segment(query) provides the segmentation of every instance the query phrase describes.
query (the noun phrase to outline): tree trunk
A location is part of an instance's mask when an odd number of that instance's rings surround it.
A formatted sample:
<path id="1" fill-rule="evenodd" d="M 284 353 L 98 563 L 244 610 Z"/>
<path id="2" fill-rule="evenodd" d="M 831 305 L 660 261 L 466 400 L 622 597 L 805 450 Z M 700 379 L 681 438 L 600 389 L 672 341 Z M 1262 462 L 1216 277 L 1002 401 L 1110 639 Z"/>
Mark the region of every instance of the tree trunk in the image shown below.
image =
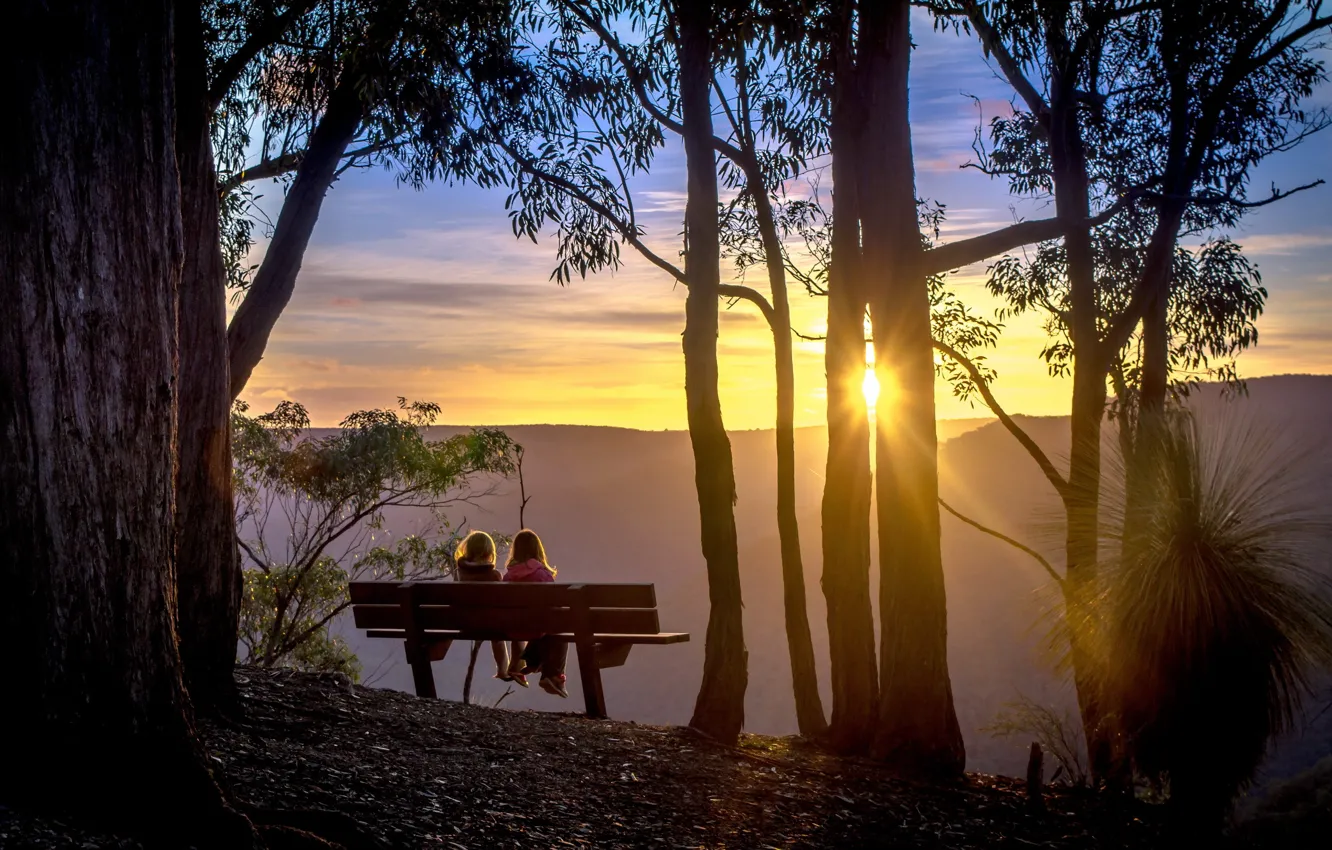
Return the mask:
<path id="1" fill-rule="evenodd" d="M 863 8 L 861 26 L 861 61 L 866 77 L 868 100 L 861 173 L 863 261 L 862 275 L 870 292 L 877 369 L 882 387 L 876 412 L 877 463 L 876 480 L 880 573 L 880 698 L 878 723 L 872 753 L 906 775 L 957 777 L 964 769 L 965 751 L 954 707 L 947 662 L 947 614 L 941 551 L 934 393 L 934 362 L 928 282 L 921 270 L 922 245 L 918 226 L 908 111 L 909 1 L 894 0 Z"/>
<path id="2" fill-rule="evenodd" d="M 1107 398 L 1106 383 L 1111 352 L 1104 352 L 1098 327 L 1098 302 L 1091 234 L 1085 222 L 1089 215 L 1089 183 L 1073 80 L 1055 72 L 1051 87 L 1050 147 L 1054 170 L 1056 214 L 1063 224 L 1070 293 L 1070 335 L 1073 346 L 1073 392 L 1070 424 L 1071 440 L 1067 491 L 1064 498 L 1066 517 L 1066 580 L 1064 584 L 1065 616 L 1068 627 L 1072 667 L 1092 773 L 1098 779 L 1108 775 L 1111 761 L 1111 734 L 1096 683 L 1095 659 L 1090 650 L 1090 609 L 1096 576 L 1099 538 L 1099 498 L 1101 467 L 1101 432 Z M 1047 32 L 1057 64 L 1065 49 L 1062 24 L 1047 21 Z"/>
<path id="3" fill-rule="evenodd" d="M 678 7 L 681 103 L 688 174 L 686 275 L 689 281 L 683 342 L 688 423 L 695 462 L 695 482 L 699 502 L 702 550 L 707 564 L 710 607 L 703 676 L 690 725 L 725 743 L 735 743 L 742 727 L 747 676 L 747 653 L 744 645 L 737 537 L 734 515 L 735 483 L 730 443 L 724 427 L 719 399 L 717 346 L 720 274 L 718 195 L 710 101 L 712 8 L 709 0 L 682 0 Z"/>
<path id="4" fill-rule="evenodd" d="M 306 249 L 321 211 L 324 198 L 336 175 L 337 166 L 358 129 L 364 113 L 355 75 L 348 72 L 330 97 L 328 107 L 311 136 L 308 148 L 285 199 L 264 258 L 227 330 L 231 400 L 239 397 L 263 355 L 272 329 L 291 298 Z"/>
<path id="5" fill-rule="evenodd" d="M 869 587 L 869 514 L 871 493 L 867 412 L 862 387 L 865 365 L 865 298 L 859 280 L 860 252 L 860 197 L 857 184 L 858 138 L 864 115 L 850 49 L 850 1 L 843 4 L 843 33 L 837 51 L 830 133 L 834 187 L 826 346 L 828 452 L 822 510 L 823 591 L 826 598 L 833 702 L 829 733 L 831 746 L 842 752 L 862 750 L 869 745 L 878 696 L 872 608 Z"/>
<path id="6" fill-rule="evenodd" d="M 176 639 L 173 555 L 174 428 L 177 288 L 181 259 L 180 196 L 175 156 L 171 5 L 167 0 L 92 0 L 59 6 L 25 0 L 10 9 L 10 38 L 0 56 L 10 95 L 3 107 L 11 128 L 0 140 L 5 166 L 0 172 L 0 288 L 8 308 L 0 316 L 0 633 L 8 658 L 6 685 L 13 698 L 0 700 L 0 726 L 11 733 L 0 775 L 0 799 L 38 807 L 75 809 L 118 828 L 185 845 L 184 834 L 213 846 L 244 847 L 255 843 L 248 822 L 228 810 L 206 769 L 187 714 Z M 34 38 L 40 33 L 61 33 L 57 40 Z"/>
<path id="7" fill-rule="evenodd" d="M 202 714 L 237 710 L 238 698 L 233 674 L 238 642 L 238 620 L 242 580 L 235 539 L 230 440 L 230 400 L 227 368 L 225 274 L 219 239 L 218 198 L 210 131 L 211 115 L 200 6 L 185 1 L 177 5 L 177 155 L 180 177 L 184 258 L 179 291 L 179 346 L 177 406 L 176 549 L 180 652 L 188 691 L 196 711 Z"/>
<path id="8" fill-rule="evenodd" d="M 776 392 L 777 521 L 780 545 L 784 612 L 798 729 L 806 738 L 820 738 L 828 729 L 819 690 L 816 663 L 809 624 L 796 502 L 794 429 L 795 386 L 790 309 L 781 243 L 767 191 L 758 163 L 751 159 L 746 165 L 746 179 L 754 196 L 772 296 L 774 318 L 773 325 Z"/>
<path id="9" fill-rule="evenodd" d="M 403 27 L 408 4 L 407 0 L 386 0 L 376 5 L 362 41 L 354 50 L 308 143 L 296 175 L 286 197 L 265 256 L 227 330 L 231 396 L 233 400 L 241 394 L 264 353 L 271 331 L 291 298 L 305 252 L 319 216 L 326 193 L 336 178 L 338 167 L 368 110 L 367 93 L 379 89 L 390 70 L 384 65 Z"/>

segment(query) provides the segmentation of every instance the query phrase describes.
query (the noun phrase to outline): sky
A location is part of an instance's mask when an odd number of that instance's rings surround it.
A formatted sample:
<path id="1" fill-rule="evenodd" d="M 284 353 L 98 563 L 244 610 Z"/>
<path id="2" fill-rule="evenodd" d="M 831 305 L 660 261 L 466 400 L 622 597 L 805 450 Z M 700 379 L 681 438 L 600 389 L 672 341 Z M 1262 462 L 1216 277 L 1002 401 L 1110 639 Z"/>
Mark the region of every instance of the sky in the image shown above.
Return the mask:
<path id="1" fill-rule="evenodd" d="M 353 410 L 394 406 L 398 397 L 439 402 L 444 423 L 469 425 L 564 424 L 610 425 L 652 430 L 686 427 L 680 335 L 684 324 L 684 289 L 625 246 L 623 267 L 561 287 L 549 278 L 555 255 L 554 240 L 519 241 L 510 229 L 502 191 L 438 184 L 420 191 L 398 186 L 391 172 L 366 170 L 345 173 L 328 194 L 292 297 L 242 397 L 258 412 L 289 398 L 305 405 L 316 425 L 335 425 Z M 985 62 L 974 39 L 930 31 L 928 20 L 916 19 L 911 76 L 911 116 L 918 196 L 948 205 L 943 242 L 975 235 L 1015 221 L 1054 214 L 1044 203 L 1011 197 L 1004 182 L 964 169 L 978 123 L 1006 110 L 1013 93 Z M 1332 372 L 1332 184 L 1255 211 L 1232 236 L 1258 266 L 1270 296 L 1256 347 L 1239 358 L 1241 376 Z M 775 414 L 771 333 L 751 305 L 723 306 L 719 344 L 721 397 L 726 425 L 731 430 L 770 428 Z M 1050 376 L 1038 355 L 1046 340 L 1038 316 L 1006 321 L 998 346 L 985 354 L 998 377 L 993 390 L 1008 411 L 1033 415 L 1067 414 L 1071 385 Z M 683 148 L 674 138 L 633 192 L 648 243 L 664 257 L 678 258 L 685 197 Z M 1271 182 L 1285 189 L 1332 175 L 1332 135 L 1323 135 L 1260 166 L 1252 190 L 1258 197 Z M 826 415 L 822 343 L 796 343 L 797 426 L 822 424 Z M 949 283 L 968 304 L 989 317 L 1000 304 L 984 290 L 984 264 L 954 273 Z M 825 328 L 826 303 L 791 285 L 793 326 L 811 336 Z M 939 418 L 986 417 L 988 411 L 954 399 L 941 381 L 937 394 Z M 282 189 L 277 183 L 257 187 L 263 207 L 275 221 Z M 1312 103 L 1332 105 L 1332 86 L 1323 86 Z M 764 290 L 767 277 L 751 270 L 749 283 Z M 265 247 L 261 238 L 252 258 L 257 263 Z"/>

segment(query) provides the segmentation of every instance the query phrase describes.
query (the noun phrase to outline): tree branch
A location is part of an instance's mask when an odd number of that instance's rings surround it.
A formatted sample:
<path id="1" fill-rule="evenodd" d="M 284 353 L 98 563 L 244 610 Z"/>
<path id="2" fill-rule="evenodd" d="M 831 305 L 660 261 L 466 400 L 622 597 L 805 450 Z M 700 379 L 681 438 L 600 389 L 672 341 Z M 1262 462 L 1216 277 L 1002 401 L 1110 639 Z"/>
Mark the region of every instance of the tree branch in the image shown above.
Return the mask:
<path id="1" fill-rule="evenodd" d="M 964 267 L 1023 245 L 1055 239 L 1064 235 L 1064 226 L 1056 217 L 1038 220 L 1021 222 L 999 230 L 929 249 L 924 252 L 923 266 L 925 275 L 937 274 Z M 1108 221 L 1138 195 L 1132 194 L 1121 199 L 1101 213 L 1084 221 L 1087 227 L 1096 227 Z"/>
<path id="2" fill-rule="evenodd" d="M 223 195 L 246 183 L 274 178 L 296 171 L 307 151 L 303 149 L 299 151 L 285 153 L 275 158 L 266 158 L 253 166 L 246 168 L 219 181 L 219 193 Z M 386 141 L 345 152 L 341 159 L 351 162 L 360 157 L 367 156 L 397 147 L 399 143 Z"/>
<path id="3" fill-rule="evenodd" d="M 303 150 L 285 153 L 275 158 L 266 158 L 252 166 L 230 175 L 219 181 L 219 194 L 224 195 L 246 183 L 266 179 L 271 179 L 297 170 L 307 151 Z"/>
<path id="4" fill-rule="evenodd" d="M 679 135 L 683 135 L 684 128 L 682 123 L 672 118 L 659 107 L 648 95 L 642 75 L 624 47 L 616 37 L 601 21 L 587 10 L 586 4 L 577 0 L 566 0 L 562 5 L 596 33 L 605 45 L 613 52 L 624 71 L 638 100 L 645 110 L 658 122 Z"/>
<path id="5" fill-rule="evenodd" d="M 282 14 L 268 17 L 246 40 L 237 50 L 222 63 L 209 88 L 208 99 L 210 111 L 215 110 L 251 61 L 262 51 L 276 43 L 295 21 L 302 17 L 318 0 L 297 0 Z"/>
<path id="6" fill-rule="evenodd" d="M 1256 201 L 1242 200 L 1228 194 L 1212 192 L 1201 195 L 1181 196 L 1156 193 L 1148 193 L 1145 197 L 1155 200 L 1186 200 L 1189 204 L 1197 206 L 1220 206 L 1225 205 L 1248 209 L 1259 208 L 1286 198 L 1299 192 L 1325 185 L 1325 179 L 1319 179 L 1290 190 L 1280 191 L 1273 186 L 1272 193 L 1269 197 Z"/>
<path id="7" fill-rule="evenodd" d="M 776 330 L 776 317 L 771 303 L 758 291 L 746 286 L 734 284 L 720 284 L 717 291 L 721 297 L 751 301 L 760 311 L 771 329 Z"/>
<path id="8" fill-rule="evenodd" d="M 684 125 L 667 114 L 648 94 L 642 75 L 625 48 L 605 24 L 586 10 L 585 4 L 576 0 L 565 0 L 563 5 L 597 34 L 602 41 L 612 52 L 623 69 L 636 98 L 649 115 L 660 124 L 678 135 L 684 136 Z M 726 140 L 714 135 L 713 146 L 715 150 L 738 162 L 743 156 L 740 150 Z"/>
<path id="9" fill-rule="evenodd" d="M 1029 110 L 1039 118 L 1049 113 L 1049 106 L 1041 95 L 1027 78 L 1020 65 L 1007 48 L 1002 39 L 989 22 L 979 4 L 974 0 L 961 0 L 961 5 L 986 51 L 994 56 L 1006 78 L 1026 104 Z"/>
<path id="10" fill-rule="evenodd" d="M 257 555 L 249 545 L 241 538 L 237 535 L 236 539 L 239 546 L 262 571 L 266 573 L 270 571 L 268 565 L 261 559 Z"/>
<path id="11" fill-rule="evenodd" d="M 1332 27 L 1332 16 L 1317 17 L 1317 6 L 1307 22 L 1276 42 L 1266 51 L 1258 56 L 1248 65 L 1243 77 L 1261 68 L 1279 56 L 1301 39 L 1323 28 Z"/>
<path id="12" fill-rule="evenodd" d="M 993 394 L 986 380 L 972 361 L 955 348 L 939 340 L 934 340 L 933 344 L 935 348 L 959 364 L 965 369 L 989 408 L 999 419 L 1001 423 L 1028 452 L 1062 500 L 1067 497 L 1069 485 L 1042 449 L 1012 418 L 1003 408 Z"/>
<path id="13" fill-rule="evenodd" d="M 512 144 L 497 136 L 494 141 L 529 175 L 559 189 L 594 211 L 615 228 L 617 232 L 645 258 L 683 284 L 689 285 L 684 271 L 657 254 L 643 242 L 638 231 L 620 218 L 605 204 L 591 196 L 567 179 L 547 172 L 517 150 Z"/>
<path id="14" fill-rule="evenodd" d="M 1063 579 L 1052 566 L 1048 560 L 1035 550 L 1004 534 L 988 527 L 964 515 L 952 507 L 940 497 L 937 502 L 948 512 L 958 519 L 982 532 L 1002 541 L 1027 554 L 1038 562 L 1058 585 L 1063 586 Z"/>

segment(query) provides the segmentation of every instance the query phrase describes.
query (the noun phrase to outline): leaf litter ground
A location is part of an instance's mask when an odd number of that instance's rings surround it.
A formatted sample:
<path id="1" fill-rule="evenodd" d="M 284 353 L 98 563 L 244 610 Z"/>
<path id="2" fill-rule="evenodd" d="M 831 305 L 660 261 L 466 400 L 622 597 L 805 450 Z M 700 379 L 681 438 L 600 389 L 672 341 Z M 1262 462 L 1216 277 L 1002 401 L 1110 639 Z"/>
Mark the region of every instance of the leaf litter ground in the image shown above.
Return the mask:
<path id="1" fill-rule="evenodd" d="M 237 674 L 247 715 L 243 724 L 201 725 L 218 781 L 241 802 L 272 809 L 331 810 L 356 819 L 386 846 L 397 848 L 795 848 L 1132 848 L 1156 846 L 1155 807 L 1084 793 L 1051 791 L 1044 812 L 1030 811 L 1021 781 L 975 773 L 952 785 L 921 785 L 900 781 L 869 762 L 830 756 L 795 739 L 745 735 L 736 749 L 720 746 L 683 728 L 588 719 L 578 714 L 492 709 L 349 685 L 327 676 L 239 667 Z M 0 847 L 136 848 L 137 844 L 0 809 Z"/>

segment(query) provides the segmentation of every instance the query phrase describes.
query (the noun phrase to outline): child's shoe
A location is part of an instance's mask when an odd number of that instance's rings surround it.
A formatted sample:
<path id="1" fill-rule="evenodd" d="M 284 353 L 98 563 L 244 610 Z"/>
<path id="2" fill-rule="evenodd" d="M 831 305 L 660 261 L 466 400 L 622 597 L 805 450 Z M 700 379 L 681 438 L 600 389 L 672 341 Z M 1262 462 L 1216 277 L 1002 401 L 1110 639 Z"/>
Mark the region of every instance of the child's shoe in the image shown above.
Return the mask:
<path id="1" fill-rule="evenodd" d="M 511 667 L 508 671 L 508 680 L 513 682 L 524 688 L 528 688 L 529 686 L 524 673 L 518 668 Z"/>
<path id="2" fill-rule="evenodd" d="M 565 688 L 566 677 L 563 673 L 555 677 L 547 677 L 543 676 L 539 681 L 540 687 L 548 693 L 559 696 L 563 698 L 568 698 L 568 694 Z"/>

